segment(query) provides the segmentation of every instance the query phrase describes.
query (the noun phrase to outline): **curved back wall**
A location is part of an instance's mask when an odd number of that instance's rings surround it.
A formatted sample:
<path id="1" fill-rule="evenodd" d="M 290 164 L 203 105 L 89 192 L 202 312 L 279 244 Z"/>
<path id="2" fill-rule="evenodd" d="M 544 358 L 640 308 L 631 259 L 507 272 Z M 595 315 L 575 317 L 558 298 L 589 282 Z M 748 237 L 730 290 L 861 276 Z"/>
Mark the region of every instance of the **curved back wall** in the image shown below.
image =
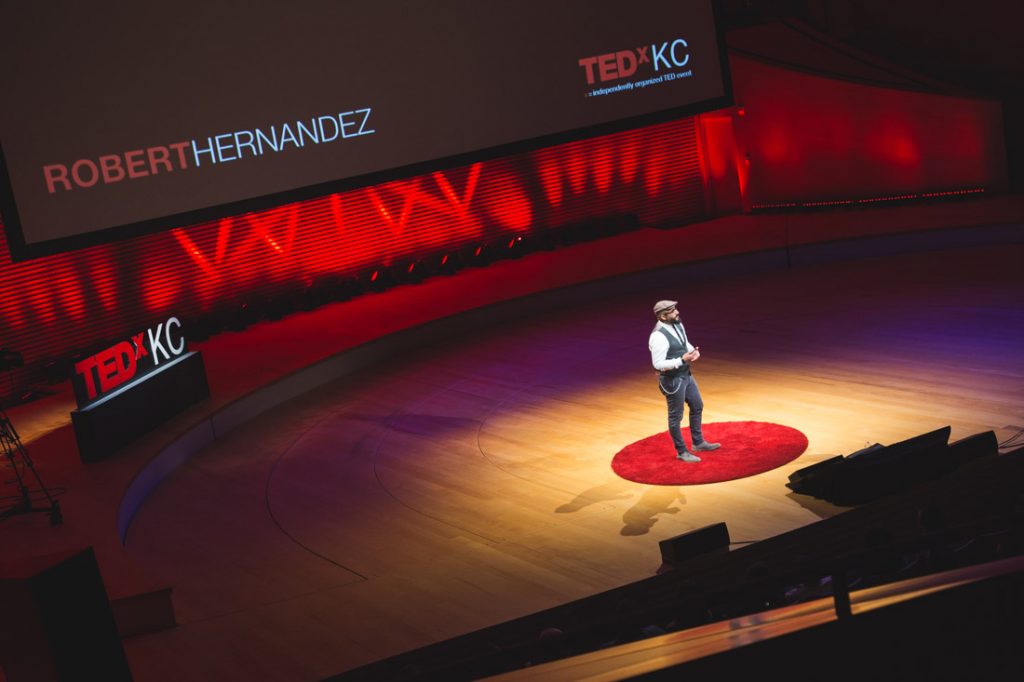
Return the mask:
<path id="1" fill-rule="evenodd" d="M 125 241 L 13 264 L 0 229 L 0 346 L 22 352 L 27 366 L 14 377 L 16 386 L 41 379 L 44 361 L 85 349 L 108 340 L 118 340 L 170 315 L 193 317 L 311 284 L 319 277 L 344 275 L 463 247 L 623 214 L 633 215 L 642 224 L 676 224 L 701 218 L 705 213 L 704 176 L 695 119 L 689 118 L 433 173 Z"/>
<path id="2" fill-rule="evenodd" d="M 786 69 L 734 54 L 731 58 L 736 107 L 737 140 L 745 165 L 748 207 L 774 203 L 824 201 L 842 198 L 863 198 L 971 188 L 1001 189 L 1007 186 L 1007 167 L 1001 105 L 997 100 L 931 93 L 871 85 Z"/>
<path id="3" fill-rule="evenodd" d="M 626 215 L 642 225 L 675 225 L 777 202 L 787 206 L 846 197 L 862 198 L 974 188 L 997 189 L 1006 185 L 1006 164 L 999 102 L 885 87 L 787 69 L 733 54 L 731 60 L 737 107 L 652 126 L 492 160 L 121 242 L 19 263 L 11 263 L 0 229 L 0 347 L 22 352 L 28 367 L 15 373 L 11 387 L 22 387 L 43 377 L 44 363 L 134 333 L 173 314 L 184 317 L 216 316 L 219 311 L 284 295 L 326 279 L 524 235 Z M 728 234 L 714 235 L 724 249 L 739 253 L 749 249 Z M 843 233 L 823 220 L 815 240 L 841 239 Z"/>

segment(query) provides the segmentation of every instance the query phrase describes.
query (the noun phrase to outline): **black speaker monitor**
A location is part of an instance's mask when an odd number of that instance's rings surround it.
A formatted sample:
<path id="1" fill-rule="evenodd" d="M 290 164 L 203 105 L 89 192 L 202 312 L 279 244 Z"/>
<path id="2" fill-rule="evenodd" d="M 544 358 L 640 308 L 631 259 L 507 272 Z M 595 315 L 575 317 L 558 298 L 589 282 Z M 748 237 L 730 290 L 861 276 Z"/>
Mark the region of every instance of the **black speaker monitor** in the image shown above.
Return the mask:
<path id="1" fill-rule="evenodd" d="M 955 466 L 984 457 L 997 455 L 999 447 L 998 440 L 994 431 L 987 431 L 963 438 L 954 442 L 949 445 L 950 456 Z"/>
<path id="2" fill-rule="evenodd" d="M 719 522 L 659 542 L 662 559 L 665 564 L 676 564 L 716 549 L 727 548 L 730 542 L 728 530 L 725 522 Z"/>
<path id="3" fill-rule="evenodd" d="M 843 455 L 836 455 L 820 462 L 799 469 L 790 474 L 786 486 L 797 493 L 820 497 L 827 493 L 835 476 L 844 460 Z"/>
<path id="4" fill-rule="evenodd" d="M 919 454 L 924 452 L 935 451 L 947 445 L 951 431 L 950 425 L 934 431 L 922 434 L 888 446 L 872 456 L 882 456 L 888 459 Z"/>

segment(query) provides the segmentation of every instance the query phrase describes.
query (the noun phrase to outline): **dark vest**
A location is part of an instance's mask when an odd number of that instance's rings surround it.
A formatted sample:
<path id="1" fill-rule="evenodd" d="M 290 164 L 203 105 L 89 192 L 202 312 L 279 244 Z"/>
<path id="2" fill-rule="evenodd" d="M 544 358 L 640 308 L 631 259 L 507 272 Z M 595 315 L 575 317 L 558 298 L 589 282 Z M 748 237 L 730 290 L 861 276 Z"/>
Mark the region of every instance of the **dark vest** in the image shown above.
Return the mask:
<path id="1" fill-rule="evenodd" d="M 666 356 L 667 359 L 674 359 L 681 358 L 687 351 L 686 347 L 675 333 L 664 327 L 658 327 L 658 331 L 668 340 L 669 346 Z M 690 374 L 690 369 L 689 364 L 684 361 L 681 367 L 677 369 L 664 371 L 661 375 L 670 377 L 681 376 L 686 376 Z"/>

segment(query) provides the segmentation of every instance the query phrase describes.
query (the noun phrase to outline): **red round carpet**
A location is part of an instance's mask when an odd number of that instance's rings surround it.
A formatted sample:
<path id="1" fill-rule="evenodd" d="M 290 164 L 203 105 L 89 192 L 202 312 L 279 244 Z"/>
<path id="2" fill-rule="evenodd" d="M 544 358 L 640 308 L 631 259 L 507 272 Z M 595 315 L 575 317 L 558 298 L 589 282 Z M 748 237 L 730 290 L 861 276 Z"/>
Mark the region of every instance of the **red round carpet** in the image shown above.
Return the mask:
<path id="1" fill-rule="evenodd" d="M 703 424 L 703 435 L 708 442 L 721 442 L 721 449 L 695 453 L 703 460 L 698 463 L 686 463 L 678 460 L 670 437 L 666 431 L 653 435 L 631 444 L 616 454 L 612 461 L 612 468 L 621 477 L 631 481 L 648 484 L 673 485 L 705 484 L 743 478 L 765 472 L 788 463 L 803 453 L 808 445 L 807 437 L 796 429 L 773 423 L 747 421 Z M 683 439 L 689 444 L 691 440 L 688 428 L 683 428 Z"/>

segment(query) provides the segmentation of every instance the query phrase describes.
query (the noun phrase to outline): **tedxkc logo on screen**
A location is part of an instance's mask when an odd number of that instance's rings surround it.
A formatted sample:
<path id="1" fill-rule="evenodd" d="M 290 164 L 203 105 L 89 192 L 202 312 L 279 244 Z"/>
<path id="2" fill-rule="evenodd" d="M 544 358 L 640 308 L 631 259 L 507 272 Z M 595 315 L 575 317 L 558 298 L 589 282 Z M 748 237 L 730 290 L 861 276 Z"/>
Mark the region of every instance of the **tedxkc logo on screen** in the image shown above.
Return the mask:
<path id="1" fill-rule="evenodd" d="M 631 77 L 641 69 L 649 69 L 656 73 L 662 70 L 683 67 L 689 63 L 689 47 L 686 39 L 678 38 L 673 41 L 669 41 L 582 58 L 578 60 L 578 64 L 584 71 L 588 85 L 592 85 L 597 81 L 604 82 Z"/>

